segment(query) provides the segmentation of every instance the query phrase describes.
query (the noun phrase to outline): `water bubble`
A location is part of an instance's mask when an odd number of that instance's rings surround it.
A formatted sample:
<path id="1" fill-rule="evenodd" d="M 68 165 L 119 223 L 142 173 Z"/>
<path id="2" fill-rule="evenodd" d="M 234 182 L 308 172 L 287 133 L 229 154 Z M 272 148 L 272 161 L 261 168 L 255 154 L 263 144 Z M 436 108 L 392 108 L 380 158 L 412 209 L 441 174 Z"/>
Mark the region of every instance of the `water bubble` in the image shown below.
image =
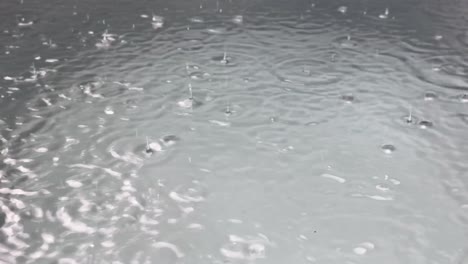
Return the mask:
<path id="1" fill-rule="evenodd" d="M 39 153 L 44 153 L 48 151 L 48 149 L 44 147 L 41 147 L 34 150 Z"/>
<path id="2" fill-rule="evenodd" d="M 197 72 L 193 72 L 189 74 L 190 78 L 196 80 L 201 80 L 209 77 L 210 75 L 208 73 L 199 71 L 195 71 Z"/>
<path id="3" fill-rule="evenodd" d="M 79 188 L 83 186 L 84 185 L 80 182 L 75 180 L 68 180 L 66 181 L 67 185 L 68 185 L 73 188 Z"/>
<path id="4" fill-rule="evenodd" d="M 255 259 L 260 258 L 264 258 L 265 256 L 265 245 L 258 243 L 253 243 L 248 246 L 248 250 L 250 257 Z"/>
<path id="5" fill-rule="evenodd" d="M 362 247 L 357 247 L 353 249 L 354 253 L 358 255 L 362 255 L 366 254 L 367 250 L 366 248 Z"/>
<path id="6" fill-rule="evenodd" d="M 384 12 L 384 13 L 379 15 L 379 18 L 383 19 L 387 19 L 389 14 L 389 10 L 387 7 Z"/>
<path id="7" fill-rule="evenodd" d="M 110 107 L 106 107 L 104 111 L 105 113 L 105 114 L 109 115 L 113 115 L 114 113 L 113 109 Z"/>
<path id="8" fill-rule="evenodd" d="M 162 151 L 162 146 L 157 142 L 152 142 L 148 144 L 147 143 L 146 151 L 147 153 L 160 152 Z"/>
<path id="9" fill-rule="evenodd" d="M 201 17 L 193 17 L 189 19 L 190 22 L 195 23 L 204 23 L 204 19 Z"/>
<path id="10" fill-rule="evenodd" d="M 232 20 L 233 23 L 238 24 L 242 24 L 243 22 L 243 16 L 241 15 L 236 15 Z"/>
<path id="11" fill-rule="evenodd" d="M 468 103 L 468 94 L 462 94 L 458 96 L 457 95 L 458 100 L 462 103 Z"/>
<path id="12" fill-rule="evenodd" d="M 354 96 L 351 94 L 347 94 L 349 95 L 344 95 L 340 98 L 343 100 L 348 103 L 352 103 L 354 100 Z"/>
<path id="13" fill-rule="evenodd" d="M 433 101 L 437 99 L 437 95 L 433 92 L 426 92 L 424 96 L 424 100 L 427 101 Z"/>
<path id="14" fill-rule="evenodd" d="M 163 137 L 159 140 L 166 146 L 170 146 L 176 144 L 181 139 L 178 136 L 174 135 L 167 135 Z"/>
<path id="15" fill-rule="evenodd" d="M 340 6 L 337 10 L 338 12 L 343 13 L 343 14 L 347 12 L 347 7 L 345 6 Z"/>
<path id="16" fill-rule="evenodd" d="M 26 21 L 25 18 L 20 18 L 22 19 L 18 22 L 18 26 L 21 27 L 30 27 L 35 23 L 32 21 Z"/>
<path id="17" fill-rule="evenodd" d="M 395 146 L 394 146 L 390 144 L 384 144 L 386 145 L 382 145 L 381 148 L 384 153 L 389 154 L 393 153 L 396 149 Z"/>
<path id="18" fill-rule="evenodd" d="M 158 29 L 163 27 L 164 23 L 164 18 L 160 16 L 153 15 L 152 19 L 152 23 L 153 29 Z"/>
<path id="19" fill-rule="evenodd" d="M 433 123 L 429 121 L 423 120 L 419 122 L 419 126 L 421 129 L 425 129 L 430 128 L 433 126 Z"/>

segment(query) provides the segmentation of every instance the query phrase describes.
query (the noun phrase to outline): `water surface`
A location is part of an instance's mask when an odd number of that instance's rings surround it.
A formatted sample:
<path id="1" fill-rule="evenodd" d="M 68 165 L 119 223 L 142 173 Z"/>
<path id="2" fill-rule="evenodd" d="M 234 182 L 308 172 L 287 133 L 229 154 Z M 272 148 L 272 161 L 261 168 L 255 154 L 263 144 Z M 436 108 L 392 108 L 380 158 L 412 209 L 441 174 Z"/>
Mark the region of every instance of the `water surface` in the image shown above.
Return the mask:
<path id="1" fill-rule="evenodd" d="M 467 2 L 430 0 L 394 1 L 145 1 L 52 1 L 26 0 L 0 2 L 0 263 L 413 263 L 468 263 L 468 136 L 468 63 Z"/>

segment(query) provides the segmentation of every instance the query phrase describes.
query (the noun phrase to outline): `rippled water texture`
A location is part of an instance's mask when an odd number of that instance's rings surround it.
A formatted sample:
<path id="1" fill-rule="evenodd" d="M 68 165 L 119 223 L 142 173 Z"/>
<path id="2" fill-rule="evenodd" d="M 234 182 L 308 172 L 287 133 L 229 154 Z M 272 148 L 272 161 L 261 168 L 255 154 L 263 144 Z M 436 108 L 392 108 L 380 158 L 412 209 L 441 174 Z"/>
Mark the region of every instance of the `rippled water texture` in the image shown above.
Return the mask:
<path id="1" fill-rule="evenodd" d="M 126 263 L 356 263 L 467 264 L 468 260 L 468 8 L 467 1 L 413 0 L 329 1 L 156 1 L 100 0 L 66 1 L 13 0 L 0 3 L 0 263 Z"/>

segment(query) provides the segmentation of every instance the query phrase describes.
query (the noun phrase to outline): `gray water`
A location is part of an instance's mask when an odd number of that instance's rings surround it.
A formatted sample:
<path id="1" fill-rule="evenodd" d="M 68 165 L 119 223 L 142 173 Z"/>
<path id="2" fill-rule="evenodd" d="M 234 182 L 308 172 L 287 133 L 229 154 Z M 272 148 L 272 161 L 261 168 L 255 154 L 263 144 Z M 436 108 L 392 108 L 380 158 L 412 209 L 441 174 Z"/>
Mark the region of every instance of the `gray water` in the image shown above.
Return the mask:
<path id="1" fill-rule="evenodd" d="M 130 263 L 393 263 L 468 263 L 468 1 L 410 0 L 324 1 L 204 1 L 16 0 L 0 2 L 0 263 Z"/>

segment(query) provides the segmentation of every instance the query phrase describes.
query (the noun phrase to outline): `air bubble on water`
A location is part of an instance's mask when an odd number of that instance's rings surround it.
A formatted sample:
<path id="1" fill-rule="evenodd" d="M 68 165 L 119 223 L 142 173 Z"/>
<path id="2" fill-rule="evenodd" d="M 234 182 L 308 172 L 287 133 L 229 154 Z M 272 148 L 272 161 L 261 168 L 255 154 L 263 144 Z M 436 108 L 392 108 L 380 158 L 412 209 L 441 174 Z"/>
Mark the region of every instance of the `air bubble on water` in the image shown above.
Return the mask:
<path id="1" fill-rule="evenodd" d="M 384 13 L 379 15 L 379 18 L 383 19 L 387 19 L 389 14 L 389 8 L 386 8 L 384 12 Z"/>
<path id="2" fill-rule="evenodd" d="M 211 75 L 205 72 L 198 71 L 194 71 L 189 74 L 189 77 L 194 80 L 200 80 L 208 78 Z"/>
<path id="3" fill-rule="evenodd" d="M 30 27 L 35 23 L 32 21 L 26 21 L 25 18 L 21 18 L 19 22 L 18 21 L 18 26 L 21 27 Z"/>
<path id="4" fill-rule="evenodd" d="M 104 113 L 108 115 L 113 115 L 114 113 L 113 109 L 109 106 L 105 108 Z"/>
<path id="5" fill-rule="evenodd" d="M 182 108 L 192 108 L 193 104 L 193 99 L 189 98 L 187 99 L 182 100 L 178 102 L 177 101 L 178 106 Z"/>
<path id="6" fill-rule="evenodd" d="M 425 129 L 430 128 L 433 126 L 433 123 L 429 121 L 425 120 L 423 120 L 419 122 L 419 126 L 421 129 Z"/>
<path id="7" fill-rule="evenodd" d="M 148 153 L 161 152 L 162 150 L 162 145 L 157 142 L 150 142 L 149 138 L 147 136 L 146 139 L 146 145 L 145 152 Z"/>
<path id="8" fill-rule="evenodd" d="M 265 245 L 264 245 L 260 243 L 253 243 L 248 246 L 248 250 L 250 258 L 256 259 L 261 258 L 265 258 Z"/>
<path id="9" fill-rule="evenodd" d="M 160 16 L 154 15 L 152 17 L 152 23 L 153 29 L 158 29 L 163 27 L 164 25 L 164 18 Z"/>
<path id="10" fill-rule="evenodd" d="M 46 59 L 45 62 L 48 63 L 56 63 L 60 60 L 56 59 Z"/>
<path id="11" fill-rule="evenodd" d="M 376 189 L 381 191 L 386 192 L 390 190 L 389 187 L 381 185 L 376 185 Z"/>
<path id="12" fill-rule="evenodd" d="M 344 95 L 340 98 L 343 100 L 347 103 L 352 103 L 354 100 L 354 96 L 351 94 L 346 94 L 348 95 Z"/>
<path id="13" fill-rule="evenodd" d="M 236 24 L 242 24 L 243 22 L 243 16 L 241 15 L 237 15 L 233 17 L 232 22 Z"/>
<path id="14" fill-rule="evenodd" d="M 44 153 L 48 151 L 48 149 L 44 147 L 38 147 L 40 148 L 36 148 L 35 151 L 39 153 Z"/>
<path id="15" fill-rule="evenodd" d="M 109 241 L 103 241 L 101 244 L 103 247 L 108 248 L 115 246 L 115 243 L 111 241 L 107 240 Z"/>
<path id="16" fill-rule="evenodd" d="M 426 92 L 424 95 L 424 100 L 427 101 L 433 101 L 437 99 L 437 95 L 433 92 Z"/>
<path id="17" fill-rule="evenodd" d="M 389 154 L 393 153 L 396 149 L 395 146 L 394 146 L 390 144 L 384 144 L 386 145 L 382 145 L 381 148 L 384 153 Z"/>
<path id="18" fill-rule="evenodd" d="M 358 255 L 362 255 L 366 254 L 367 250 L 366 248 L 362 247 L 357 247 L 353 249 L 353 252 Z"/>
<path id="19" fill-rule="evenodd" d="M 181 139 L 177 136 L 173 135 L 165 135 L 167 136 L 163 136 L 160 140 L 165 146 L 171 146 L 176 144 Z"/>
<path id="20" fill-rule="evenodd" d="M 343 13 L 343 14 L 347 12 L 347 7 L 345 6 L 340 6 L 337 10 L 338 12 Z"/>
<path id="21" fill-rule="evenodd" d="M 205 22 L 203 18 L 201 17 L 197 17 L 198 16 L 194 17 L 191 17 L 189 20 L 190 22 L 195 23 L 203 23 Z"/>
<path id="22" fill-rule="evenodd" d="M 458 100 L 462 103 L 468 103 L 468 94 L 462 94 L 458 96 L 457 95 Z"/>
<path id="23" fill-rule="evenodd" d="M 66 181 L 67 185 L 68 185 L 73 188 L 79 188 L 83 186 L 84 185 L 80 182 L 75 180 L 68 180 Z"/>

